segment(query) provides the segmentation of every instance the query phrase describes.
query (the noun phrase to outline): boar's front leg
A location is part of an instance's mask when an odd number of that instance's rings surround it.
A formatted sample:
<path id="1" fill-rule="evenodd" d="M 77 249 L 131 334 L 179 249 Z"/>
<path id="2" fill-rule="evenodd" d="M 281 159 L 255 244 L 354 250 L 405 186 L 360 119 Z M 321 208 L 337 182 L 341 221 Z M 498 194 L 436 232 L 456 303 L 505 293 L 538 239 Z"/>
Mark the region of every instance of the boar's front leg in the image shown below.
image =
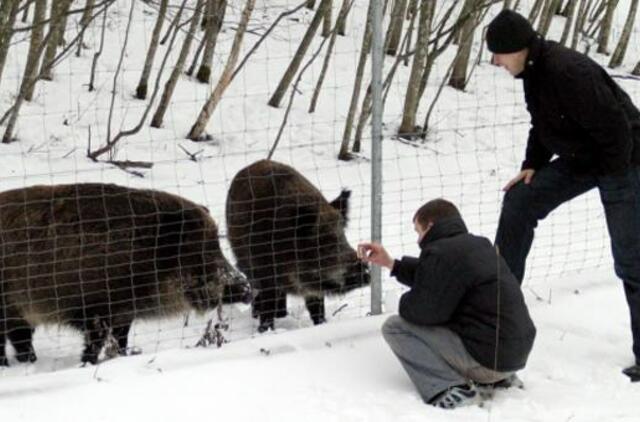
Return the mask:
<path id="1" fill-rule="evenodd" d="M 274 329 L 274 322 L 275 318 L 282 318 L 287 316 L 287 302 L 286 291 L 279 289 L 276 287 L 269 287 L 260 290 L 260 291 L 253 300 L 252 316 L 259 318 L 260 322 L 258 329 L 259 332 L 264 332 L 270 329 Z"/>
<path id="2" fill-rule="evenodd" d="M 275 287 L 270 287 L 265 289 L 260 290 L 254 299 L 253 303 L 252 314 L 253 315 L 259 318 L 259 323 L 258 332 L 262 333 L 268 331 L 269 329 L 273 330 L 275 329 L 274 322 L 276 311 L 276 306 L 277 296 Z"/>
<path id="3" fill-rule="evenodd" d="M 16 351 L 16 359 L 20 362 L 35 362 L 37 359 L 33 345 L 33 334 L 35 330 L 26 320 L 20 319 L 18 326 L 11 329 L 7 334 L 8 338 L 12 342 L 13 346 Z"/>
<path id="4" fill-rule="evenodd" d="M 305 301 L 306 307 L 315 326 L 326 322 L 324 297 L 320 297 L 306 296 Z"/>

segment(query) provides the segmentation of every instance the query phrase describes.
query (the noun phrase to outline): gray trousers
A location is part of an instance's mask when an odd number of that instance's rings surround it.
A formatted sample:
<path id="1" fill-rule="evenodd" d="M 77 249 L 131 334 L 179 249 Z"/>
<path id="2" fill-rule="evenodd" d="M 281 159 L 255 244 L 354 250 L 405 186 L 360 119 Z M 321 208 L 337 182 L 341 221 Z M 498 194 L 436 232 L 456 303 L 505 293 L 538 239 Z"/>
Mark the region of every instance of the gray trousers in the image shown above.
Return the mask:
<path id="1" fill-rule="evenodd" d="M 384 338 L 400 361 L 424 401 L 428 403 L 440 393 L 451 387 L 468 383 L 470 381 L 487 384 L 497 382 L 510 376 L 514 372 L 498 372 L 482 366 L 468 353 L 458 335 L 449 329 L 441 326 L 419 326 L 408 322 L 399 316 L 393 315 L 386 320 L 382 328 Z"/>

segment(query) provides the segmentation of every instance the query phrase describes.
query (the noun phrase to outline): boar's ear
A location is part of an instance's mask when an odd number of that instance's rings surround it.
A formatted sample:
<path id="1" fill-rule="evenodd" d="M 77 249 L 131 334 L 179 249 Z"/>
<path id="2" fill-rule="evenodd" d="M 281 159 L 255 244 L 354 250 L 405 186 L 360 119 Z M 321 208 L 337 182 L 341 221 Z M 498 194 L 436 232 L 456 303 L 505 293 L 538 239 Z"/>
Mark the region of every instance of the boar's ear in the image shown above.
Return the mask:
<path id="1" fill-rule="evenodd" d="M 338 197 L 331 202 L 330 205 L 341 213 L 345 226 L 348 220 L 349 206 L 349 199 L 351 195 L 351 191 L 347 189 L 343 189 Z"/>
<path id="2" fill-rule="evenodd" d="M 301 206 L 296 209 L 295 226 L 296 224 L 296 237 L 299 239 L 305 239 L 314 236 L 315 228 L 317 224 L 318 215 L 316 207 L 308 206 Z"/>

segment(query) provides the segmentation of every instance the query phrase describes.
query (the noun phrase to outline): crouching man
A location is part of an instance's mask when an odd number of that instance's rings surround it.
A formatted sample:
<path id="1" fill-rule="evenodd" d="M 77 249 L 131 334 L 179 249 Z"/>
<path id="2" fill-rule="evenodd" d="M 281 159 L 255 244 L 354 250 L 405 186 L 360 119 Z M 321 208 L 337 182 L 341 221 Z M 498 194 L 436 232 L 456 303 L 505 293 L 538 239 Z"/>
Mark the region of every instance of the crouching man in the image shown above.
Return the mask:
<path id="1" fill-rule="evenodd" d="M 496 386 L 507 386 L 519 380 L 514 376 L 516 371 L 524 368 L 535 338 L 536 330 L 528 312 L 519 284 L 488 239 L 469 234 L 457 207 L 444 199 L 436 199 L 426 203 L 416 212 L 413 221 L 421 251 L 420 258 L 408 257 L 395 261 L 379 243 L 362 243 L 357 250 L 362 261 L 389 268 L 393 277 L 410 288 L 400 299 L 398 316 L 391 316 L 384 324 L 382 330 L 385 339 L 400 361 L 425 402 L 441 408 L 451 408 L 481 402 L 481 389 Z"/>

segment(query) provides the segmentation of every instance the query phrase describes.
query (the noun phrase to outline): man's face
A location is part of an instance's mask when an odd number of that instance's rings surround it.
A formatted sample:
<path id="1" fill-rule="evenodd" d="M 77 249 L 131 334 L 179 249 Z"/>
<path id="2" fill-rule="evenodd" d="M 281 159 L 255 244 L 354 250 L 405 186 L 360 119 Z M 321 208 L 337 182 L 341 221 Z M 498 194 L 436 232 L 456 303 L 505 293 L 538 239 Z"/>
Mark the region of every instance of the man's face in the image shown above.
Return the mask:
<path id="1" fill-rule="evenodd" d="M 432 226 L 434 224 L 431 222 L 428 223 L 427 227 L 423 227 L 417 220 L 414 220 L 414 229 L 418 235 L 418 238 L 417 243 L 420 244 L 424 237 Z"/>
<path id="2" fill-rule="evenodd" d="M 492 64 L 497 66 L 502 67 L 508 71 L 514 77 L 518 75 L 524 71 L 526 59 L 528 55 L 528 49 L 524 49 L 517 52 L 504 54 L 493 54 L 491 62 Z"/>

